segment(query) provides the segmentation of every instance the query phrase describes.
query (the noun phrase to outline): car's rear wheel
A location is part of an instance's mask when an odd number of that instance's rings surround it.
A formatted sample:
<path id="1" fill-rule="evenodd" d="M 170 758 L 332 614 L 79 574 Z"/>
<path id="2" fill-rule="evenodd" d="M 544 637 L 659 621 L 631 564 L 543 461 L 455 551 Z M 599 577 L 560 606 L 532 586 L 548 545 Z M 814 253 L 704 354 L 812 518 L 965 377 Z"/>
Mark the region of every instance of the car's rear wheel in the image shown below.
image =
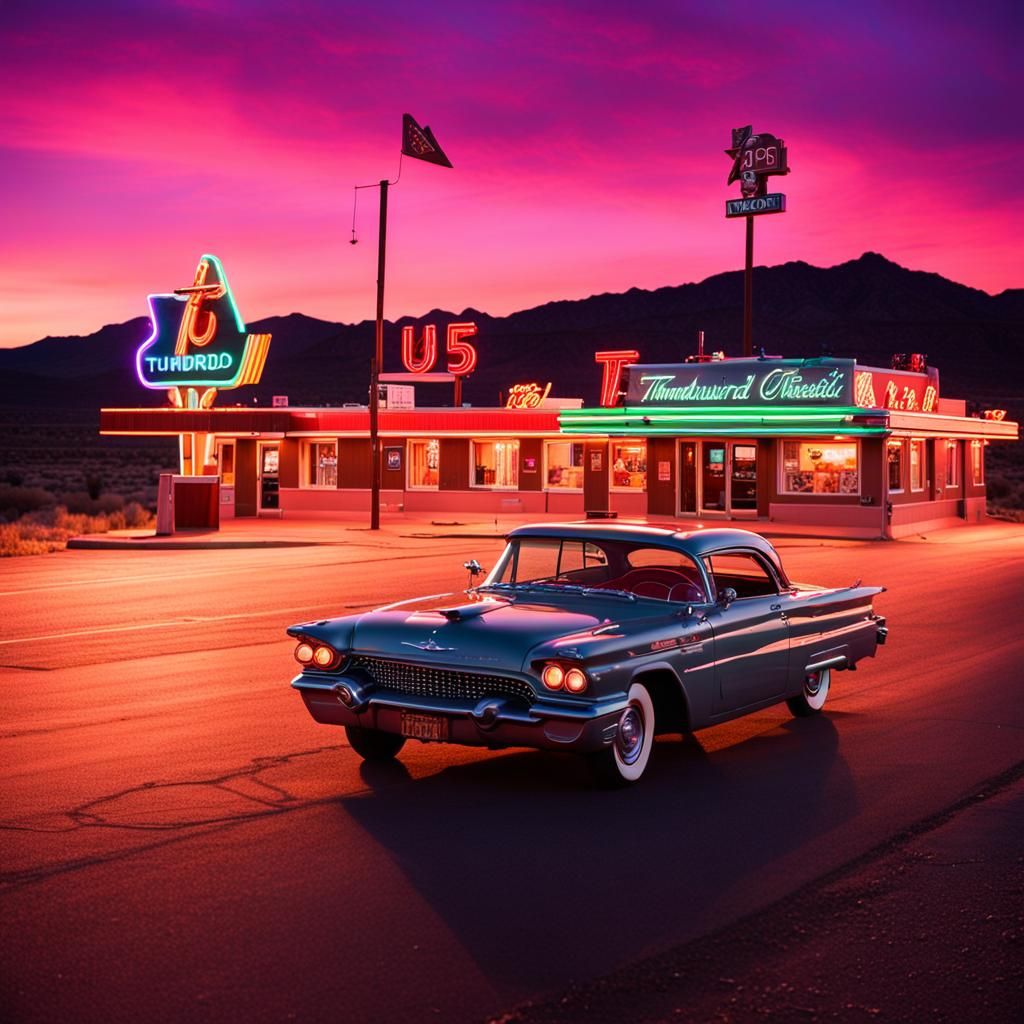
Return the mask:
<path id="1" fill-rule="evenodd" d="M 406 739 L 402 736 L 370 729 L 365 729 L 352 726 L 344 726 L 350 747 L 366 761 L 382 761 L 394 759 L 405 744 Z"/>
<path id="2" fill-rule="evenodd" d="M 806 674 L 802 693 L 798 696 L 788 699 L 787 704 L 791 712 L 797 717 L 807 717 L 819 713 L 825 705 L 830 687 L 830 669 L 826 668 L 814 672 L 810 672 Z"/>
<path id="3" fill-rule="evenodd" d="M 654 739 L 655 723 L 654 706 L 649 692 L 643 684 L 633 683 L 628 694 L 628 705 L 620 716 L 616 737 L 611 746 L 599 752 L 589 755 L 590 766 L 596 781 L 605 787 L 616 787 L 628 785 L 639 781 L 649 762 Z"/>

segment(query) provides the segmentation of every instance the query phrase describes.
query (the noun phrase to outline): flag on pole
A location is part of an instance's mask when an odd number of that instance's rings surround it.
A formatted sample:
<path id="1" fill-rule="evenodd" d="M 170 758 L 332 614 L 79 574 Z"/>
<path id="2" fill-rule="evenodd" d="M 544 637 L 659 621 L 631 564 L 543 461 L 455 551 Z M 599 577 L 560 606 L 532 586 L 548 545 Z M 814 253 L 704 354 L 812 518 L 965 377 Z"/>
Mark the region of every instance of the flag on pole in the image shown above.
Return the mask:
<path id="1" fill-rule="evenodd" d="M 435 139 L 429 127 L 421 127 L 412 116 L 406 113 L 403 117 L 402 142 L 401 152 L 405 155 L 449 168 L 453 166 Z"/>

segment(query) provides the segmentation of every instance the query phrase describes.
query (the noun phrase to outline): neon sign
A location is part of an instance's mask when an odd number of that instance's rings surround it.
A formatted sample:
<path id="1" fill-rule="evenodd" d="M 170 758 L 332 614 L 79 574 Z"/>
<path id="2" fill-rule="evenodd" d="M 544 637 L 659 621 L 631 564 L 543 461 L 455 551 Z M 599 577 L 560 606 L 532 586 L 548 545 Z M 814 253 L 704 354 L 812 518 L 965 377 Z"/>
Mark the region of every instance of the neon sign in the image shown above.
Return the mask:
<path id="1" fill-rule="evenodd" d="M 626 395 L 626 406 L 704 406 L 728 403 L 738 406 L 853 405 L 854 360 L 832 359 L 807 361 L 790 359 L 774 360 L 731 360 L 717 363 L 673 365 L 635 365 L 629 368 Z"/>
<path id="2" fill-rule="evenodd" d="M 200 258 L 192 285 L 176 289 L 170 294 L 152 294 L 148 299 L 153 332 L 137 351 L 136 368 L 140 383 L 151 389 L 199 388 L 222 389 L 258 383 L 266 360 L 271 334 L 249 334 L 239 313 L 221 263 L 215 256 L 207 254 Z"/>
<path id="3" fill-rule="evenodd" d="M 923 373 L 899 370 L 858 369 L 855 375 L 854 395 L 855 405 L 864 408 L 882 408 L 896 411 L 933 412 L 937 410 L 939 391 L 938 371 L 934 368 L 928 368 Z"/>
<path id="4" fill-rule="evenodd" d="M 428 323 L 417 340 L 414 326 L 402 327 L 401 357 L 404 367 L 411 373 L 418 374 L 430 372 L 435 367 L 438 357 L 437 328 Z M 447 372 L 459 376 L 470 376 L 478 364 L 478 355 L 475 347 L 463 339 L 477 335 L 477 327 L 474 322 L 448 324 L 446 336 Z"/>
<path id="5" fill-rule="evenodd" d="M 552 385 L 549 381 L 543 389 L 537 382 L 514 384 L 510 389 L 506 405 L 507 409 L 533 409 L 538 408 L 550 393 Z"/>
<path id="6" fill-rule="evenodd" d="M 603 366 L 603 370 L 600 406 L 608 408 L 615 406 L 619 398 L 622 372 L 625 366 L 636 363 L 639 358 L 639 353 L 635 350 L 612 350 L 595 353 L 595 360 L 598 364 Z"/>

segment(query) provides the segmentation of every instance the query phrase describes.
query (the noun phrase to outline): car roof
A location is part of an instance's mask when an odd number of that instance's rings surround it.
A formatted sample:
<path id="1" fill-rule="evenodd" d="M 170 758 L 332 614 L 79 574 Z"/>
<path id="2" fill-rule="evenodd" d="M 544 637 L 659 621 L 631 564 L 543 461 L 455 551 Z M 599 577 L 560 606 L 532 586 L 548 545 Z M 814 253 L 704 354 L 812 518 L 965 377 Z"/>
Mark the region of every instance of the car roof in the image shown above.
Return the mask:
<path id="1" fill-rule="evenodd" d="M 536 537 L 561 538 L 571 537 L 598 541 L 649 542 L 679 549 L 698 557 L 713 551 L 736 547 L 752 548 L 769 557 L 776 566 L 780 565 L 779 557 L 771 544 L 757 533 L 735 528 L 701 528 L 683 531 L 642 524 L 586 521 L 524 525 L 511 531 L 507 538 Z"/>

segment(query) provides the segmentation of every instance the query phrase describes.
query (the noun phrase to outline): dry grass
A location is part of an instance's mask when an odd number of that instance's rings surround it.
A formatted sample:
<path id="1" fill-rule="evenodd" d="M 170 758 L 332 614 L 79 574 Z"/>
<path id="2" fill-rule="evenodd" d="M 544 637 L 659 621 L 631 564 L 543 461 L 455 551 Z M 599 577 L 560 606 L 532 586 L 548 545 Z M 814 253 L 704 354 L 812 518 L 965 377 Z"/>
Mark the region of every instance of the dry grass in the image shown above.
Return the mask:
<path id="1" fill-rule="evenodd" d="M 61 506 L 27 514 L 12 523 L 0 524 L 0 557 L 44 554 L 64 549 L 70 537 L 83 534 L 108 532 L 112 530 L 151 527 L 155 521 L 150 512 L 136 503 L 131 503 L 123 509 L 100 515 L 72 514 Z"/>

